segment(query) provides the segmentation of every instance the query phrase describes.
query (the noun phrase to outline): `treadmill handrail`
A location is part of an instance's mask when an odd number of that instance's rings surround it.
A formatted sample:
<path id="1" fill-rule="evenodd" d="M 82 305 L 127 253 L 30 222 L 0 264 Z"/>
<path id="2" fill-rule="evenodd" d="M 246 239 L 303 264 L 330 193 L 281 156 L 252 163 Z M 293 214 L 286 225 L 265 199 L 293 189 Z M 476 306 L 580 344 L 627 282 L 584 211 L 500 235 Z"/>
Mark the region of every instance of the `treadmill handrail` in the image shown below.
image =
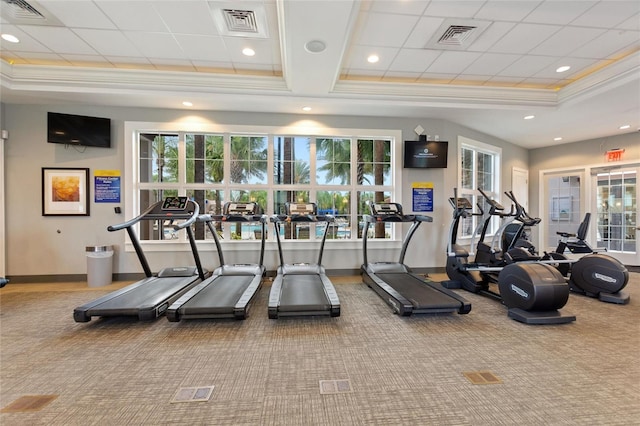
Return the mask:
<path id="1" fill-rule="evenodd" d="M 173 225 L 175 230 L 186 228 L 189 241 L 200 279 L 205 279 L 204 274 L 191 225 L 196 221 L 199 215 L 199 204 L 191 200 L 187 200 L 185 208 L 185 213 L 178 214 L 174 211 L 168 211 L 166 215 L 149 214 L 159 206 L 163 205 L 164 199 L 153 204 L 146 209 L 138 216 L 123 223 L 106 227 L 109 232 L 126 229 L 143 269 L 146 277 L 151 277 L 153 274 L 133 226 L 142 220 L 160 220 L 187 219 L 178 225 Z"/>
<path id="2" fill-rule="evenodd" d="M 280 224 L 284 222 L 293 222 L 298 223 L 302 222 L 311 223 L 326 222 L 324 231 L 320 246 L 317 264 L 322 266 L 322 260 L 326 239 L 328 232 L 329 224 L 334 222 L 335 218 L 331 215 L 303 214 L 295 214 L 291 215 L 272 215 L 269 220 L 274 224 L 279 255 L 280 263 L 281 266 L 285 265 L 280 237 Z"/>
<path id="3" fill-rule="evenodd" d="M 433 222 L 432 216 L 411 214 L 410 215 L 394 214 L 380 214 L 376 215 L 370 214 L 368 215 L 363 215 L 364 223 L 362 234 L 363 248 L 363 255 L 364 265 L 368 265 L 367 242 L 368 228 L 370 223 L 376 223 L 393 222 L 397 223 L 412 222 L 412 226 L 404 237 L 398 263 L 403 264 L 407 249 L 412 238 L 419 225 L 423 222 Z M 395 204 L 401 207 L 398 203 L 393 203 Z"/>
<path id="4" fill-rule="evenodd" d="M 261 245 L 259 263 L 256 265 L 263 266 L 264 258 L 266 235 L 266 230 L 267 216 L 263 214 L 250 215 L 230 214 L 215 215 L 207 214 L 202 214 L 197 217 L 197 220 L 206 224 L 213 237 L 220 264 L 221 267 L 226 265 L 221 244 L 217 231 L 212 224 L 213 222 L 226 223 L 224 222 L 239 223 L 261 223 Z M 223 209 L 223 211 L 226 207 L 226 203 Z"/>
<path id="5" fill-rule="evenodd" d="M 160 201 L 153 204 L 136 217 L 122 223 L 108 226 L 107 230 L 111 232 L 130 227 L 136 224 L 142 220 L 167 220 L 186 219 L 185 221 L 173 226 L 176 231 L 191 225 L 196 221 L 199 215 L 199 204 L 189 200 L 187 204 L 193 206 L 193 210 L 183 213 L 176 214 L 175 212 L 169 212 L 166 214 L 150 214 L 158 205 L 162 205 L 163 201 Z"/>

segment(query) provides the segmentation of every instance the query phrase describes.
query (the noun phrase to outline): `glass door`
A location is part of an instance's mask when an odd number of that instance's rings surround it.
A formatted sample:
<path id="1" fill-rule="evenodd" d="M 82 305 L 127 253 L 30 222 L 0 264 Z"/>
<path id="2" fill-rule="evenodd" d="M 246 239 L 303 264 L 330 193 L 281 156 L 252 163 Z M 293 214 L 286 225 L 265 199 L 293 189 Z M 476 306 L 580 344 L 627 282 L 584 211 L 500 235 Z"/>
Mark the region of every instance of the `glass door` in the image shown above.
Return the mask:
<path id="1" fill-rule="evenodd" d="M 583 171 L 563 171 L 545 174 L 544 179 L 544 191 L 545 195 L 544 204 L 541 211 L 545 212 L 541 225 L 544 229 L 543 233 L 544 237 L 542 248 L 539 252 L 545 251 L 550 252 L 555 250 L 560 238 L 557 232 L 576 233 L 579 225 L 584 216 L 583 189 Z"/>
<path id="2" fill-rule="evenodd" d="M 597 231 L 596 241 L 599 249 L 606 250 L 608 255 L 616 258 L 626 265 L 640 266 L 640 250 L 638 242 L 638 189 L 637 180 L 639 168 L 630 168 L 598 172 L 595 176 L 597 223 L 596 227 Z"/>

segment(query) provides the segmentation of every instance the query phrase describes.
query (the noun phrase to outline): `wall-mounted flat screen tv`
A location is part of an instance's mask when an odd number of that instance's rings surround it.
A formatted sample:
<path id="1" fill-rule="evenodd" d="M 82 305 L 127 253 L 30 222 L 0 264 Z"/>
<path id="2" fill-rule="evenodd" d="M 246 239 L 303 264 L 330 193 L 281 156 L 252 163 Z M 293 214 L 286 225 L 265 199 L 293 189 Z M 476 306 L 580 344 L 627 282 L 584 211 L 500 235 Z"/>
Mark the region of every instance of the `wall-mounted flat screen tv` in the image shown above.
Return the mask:
<path id="1" fill-rule="evenodd" d="M 431 141 L 421 140 L 419 141 L 404 141 L 404 168 L 447 168 L 448 141 Z"/>
<path id="2" fill-rule="evenodd" d="M 48 142 L 51 143 L 86 146 L 108 148 L 111 146 L 111 120 L 107 118 L 92 117 L 77 115 L 48 112 L 48 120 L 47 124 L 48 134 Z"/>

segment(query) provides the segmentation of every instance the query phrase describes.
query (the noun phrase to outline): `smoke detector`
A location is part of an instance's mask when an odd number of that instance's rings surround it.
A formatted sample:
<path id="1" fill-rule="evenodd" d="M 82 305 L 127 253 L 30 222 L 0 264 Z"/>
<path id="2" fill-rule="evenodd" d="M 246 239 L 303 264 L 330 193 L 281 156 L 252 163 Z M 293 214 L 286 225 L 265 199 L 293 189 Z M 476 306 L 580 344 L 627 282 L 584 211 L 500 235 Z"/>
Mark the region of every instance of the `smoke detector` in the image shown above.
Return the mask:
<path id="1" fill-rule="evenodd" d="M 227 36 L 247 37 L 256 38 L 268 38 L 268 29 L 265 9 L 261 4 L 246 2 L 228 2 L 210 1 L 209 6 L 212 12 L 217 29 L 220 35 Z"/>
<path id="2" fill-rule="evenodd" d="M 489 26 L 491 22 L 486 21 L 451 19 L 445 19 L 424 47 L 430 49 L 453 50 L 466 50 Z"/>

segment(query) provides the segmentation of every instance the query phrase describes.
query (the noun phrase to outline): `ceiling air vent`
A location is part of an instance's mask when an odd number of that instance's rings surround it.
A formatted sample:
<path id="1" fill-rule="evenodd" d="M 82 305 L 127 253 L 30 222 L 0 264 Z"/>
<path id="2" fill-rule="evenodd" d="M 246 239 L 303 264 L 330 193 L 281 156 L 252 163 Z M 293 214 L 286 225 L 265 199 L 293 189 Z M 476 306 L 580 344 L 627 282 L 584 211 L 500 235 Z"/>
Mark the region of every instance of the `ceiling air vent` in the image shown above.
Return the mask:
<path id="1" fill-rule="evenodd" d="M 239 31 L 237 32 L 257 33 L 258 29 L 256 21 L 256 17 L 254 12 L 249 10 L 222 9 L 228 30 L 234 32 Z"/>
<path id="2" fill-rule="evenodd" d="M 17 25 L 23 24 L 36 25 L 61 26 L 61 22 L 56 18 L 42 6 L 35 1 L 28 2 L 24 0 L 2 0 L 3 6 L 1 9 L 2 18 L 6 19 L 9 23 Z"/>
<path id="3" fill-rule="evenodd" d="M 478 27 L 472 26 L 457 25 L 453 25 L 449 27 L 439 39 L 437 44 L 446 45 L 462 46 L 472 35 L 472 32 Z"/>
<path id="4" fill-rule="evenodd" d="M 9 6 L 7 10 L 11 17 L 15 19 L 44 19 L 44 16 L 35 8 L 30 4 L 23 0 L 2 0 Z"/>
<path id="5" fill-rule="evenodd" d="M 260 4 L 251 2 L 242 2 L 243 9 L 236 8 L 239 3 L 220 1 L 209 1 L 209 5 L 219 34 L 225 36 L 229 36 L 259 38 L 268 38 L 267 20 L 264 6 Z"/>
<path id="6" fill-rule="evenodd" d="M 492 23 L 488 21 L 465 20 L 450 18 L 445 19 L 425 46 L 428 49 L 453 50 L 466 50 L 482 33 Z"/>

